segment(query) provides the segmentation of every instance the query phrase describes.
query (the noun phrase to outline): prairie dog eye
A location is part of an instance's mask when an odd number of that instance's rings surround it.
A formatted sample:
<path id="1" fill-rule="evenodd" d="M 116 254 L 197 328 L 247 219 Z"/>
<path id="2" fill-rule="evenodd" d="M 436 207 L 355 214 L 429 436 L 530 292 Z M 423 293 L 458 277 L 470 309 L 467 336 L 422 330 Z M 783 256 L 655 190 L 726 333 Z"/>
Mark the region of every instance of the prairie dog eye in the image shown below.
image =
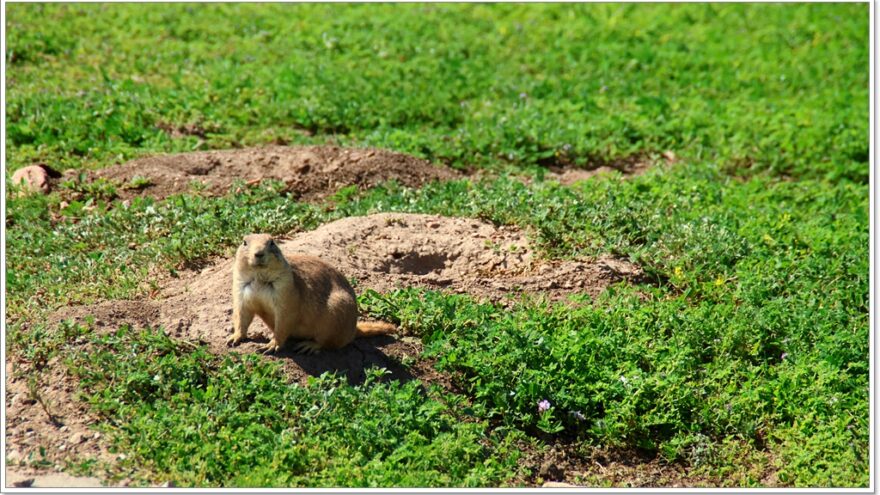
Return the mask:
<path id="1" fill-rule="evenodd" d="M 243 239 L 242 246 L 245 246 L 246 248 L 247 244 L 247 240 L 245 239 L 244 241 Z"/>

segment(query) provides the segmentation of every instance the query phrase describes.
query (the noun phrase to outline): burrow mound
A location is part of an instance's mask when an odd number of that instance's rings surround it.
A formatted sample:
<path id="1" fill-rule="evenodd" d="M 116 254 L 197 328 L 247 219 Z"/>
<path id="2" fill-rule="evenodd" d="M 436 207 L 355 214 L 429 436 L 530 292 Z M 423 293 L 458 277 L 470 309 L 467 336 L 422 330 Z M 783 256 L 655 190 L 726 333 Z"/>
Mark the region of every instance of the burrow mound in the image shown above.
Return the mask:
<path id="1" fill-rule="evenodd" d="M 481 300 L 504 302 L 523 293 L 537 293 L 557 300 L 573 293 L 596 295 L 612 283 L 640 278 L 643 274 L 640 268 L 628 262 L 607 256 L 577 261 L 550 261 L 539 259 L 522 230 L 508 226 L 498 227 L 480 220 L 415 214 L 382 213 L 361 217 L 351 217 L 327 224 L 313 231 L 300 233 L 288 239 L 278 239 L 284 254 L 303 253 L 319 256 L 354 281 L 356 293 L 371 289 L 381 292 L 412 286 L 469 294 Z M 52 320 L 93 316 L 97 327 L 115 328 L 126 322 L 139 327 L 161 325 L 175 338 L 204 341 L 217 352 L 225 352 L 225 340 L 231 332 L 231 258 L 173 280 L 151 300 L 109 301 L 94 306 L 62 308 Z M 418 340 L 385 338 L 357 339 L 356 345 L 317 356 L 290 356 L 297 365 L 290 370 L 296 378 L 329 370 L 347 370 L 351 381 L 356 382 L 363 378 L 363 367 L 371 364 L 388 368 L 394 373 L 407 373 L 388 356 L 418 355 Z M 256 320 L 248 335 L 255 340 L 245 343 L 241 349 L 249 353 L 268 338 L 268 328 Z"/>
<path id="2" fill-rule="evenodd" d="M 395 180 L 408 187 L 418 187 L 428 182 L 453 179 L 461 175 L 456 171 L 409 155 L 371 148 L 345 148 L 334 146 L 267 146 L 254 148 L 157 155 L 136 159 L 121 165 L 95 171 L 91 174 L 91 178 L 104 178 L 118 183 L 117 196 L 124 199 L 142 195 L 162 199 L 173 194 L 191 191 L 197 188 L 207 195 L 224 195 L 237 180 L 252 184 L 269 179 L 282 181 L 294 197 L 305 200 L 320 199 L 336 192 L 343 187 L 355 185 L 364 190 L 390 180 Z"/>

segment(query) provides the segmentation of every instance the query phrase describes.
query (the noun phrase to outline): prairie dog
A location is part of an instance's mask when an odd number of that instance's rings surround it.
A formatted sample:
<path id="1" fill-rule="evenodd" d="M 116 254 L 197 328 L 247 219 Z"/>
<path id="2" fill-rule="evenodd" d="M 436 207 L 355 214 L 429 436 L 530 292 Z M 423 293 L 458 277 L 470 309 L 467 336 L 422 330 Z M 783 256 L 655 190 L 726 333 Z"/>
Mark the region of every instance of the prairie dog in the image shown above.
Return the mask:
<path id="1" fill-rule="evenodd" d="M 358 312 L 355 294 L 350 284 L 341 273 L 317 257 L 305 255 L 293 255 L 285 258 L 271 236 L 266 234 L 252 234 L 245 237 L 236 254 L 233 269 L 232 293 L 233 301 L 233 333 L 227 340 L 227 345 L 237 345 L 247 337 L 247 330 L 255 315 L 260 317 L 273 333 L 272 339 L 259 350 L 264 353 L 274 353 L 283 347 L 289 338 L 300 340 L 293 349 L 297 352 L 315 353 L 323 349 L 338 349 L 348 344 L 357 337 L 392 333 L 396 328 L 388 323 L 358 323 Z"/>

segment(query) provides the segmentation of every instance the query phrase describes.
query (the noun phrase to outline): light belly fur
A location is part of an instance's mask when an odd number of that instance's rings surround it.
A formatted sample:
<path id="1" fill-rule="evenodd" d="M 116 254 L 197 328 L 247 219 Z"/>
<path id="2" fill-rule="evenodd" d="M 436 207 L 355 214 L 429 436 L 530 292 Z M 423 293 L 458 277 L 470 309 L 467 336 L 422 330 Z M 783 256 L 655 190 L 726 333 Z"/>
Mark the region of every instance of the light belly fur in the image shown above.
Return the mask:
<path id="1" fill-rule="evenodd" d="M 272 310 L 275 306 L 275 292 L 272 287 L 255 281 L 243 287 L 241 292 L 243 305 L 247 307 L 266 321 L 269 325 L 274 326 L 274 322 L 275 316 Z"/>

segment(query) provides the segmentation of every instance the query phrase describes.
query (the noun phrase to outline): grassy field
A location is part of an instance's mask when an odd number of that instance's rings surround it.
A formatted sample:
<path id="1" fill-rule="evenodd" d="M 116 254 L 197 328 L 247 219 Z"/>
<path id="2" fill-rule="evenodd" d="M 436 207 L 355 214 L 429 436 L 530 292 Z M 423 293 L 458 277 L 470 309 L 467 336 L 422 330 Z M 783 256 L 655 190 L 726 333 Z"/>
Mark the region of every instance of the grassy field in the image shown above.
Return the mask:
<path id="1" fill-rule="evenodd" d="M 496 486 L 524 484 L 523 453 L 561 440 L 584 457 L 590 448 L 633 449 L 678 465 L 709 484 L 762 486 L 766 471 L 781 486 L 867 486 L 869 457 L 868 182 L 868 4 L 495 5 L 6 4 L 6 173 L 39 161 L 60 169 L 97 169 L 153 153 L 279 143 L 386 147 L 458 168 L 490 171 L 483 179 L 448 181 L 413 190 L 392 183 L 323 204 L 297 203 L 270 185 L 239 190 L 215 199 L 187 193 L 160 201 L 139 198 L 123 209 L 98 186 L 81 191 L 89 201 L 63 206 L 60 194 L 6 196 L 6 351 L 33 373 L 59 355 L 125 460 L 109 468 L 146 482 L 174 480 L 180 486 Z M 424 356 L 456 380 L 459 392 L 372 378 L 358 387 L 325 375 L 300 388 L 287 383 L 277 365 L 251 356 L 217 355 L 170 340 L 154 329 L 122 329 L 110 337 L 77 325 L 48 326 L 48 312 L 65 305 L 141 296 L 150 291 L 152 274 L 230 251 L 245 232 L 311 229 L 334 219 L 380 211 L 426 212 L 478 218 L 528 228 L 545 256 L 556 259 L 614 253 L 642 266 L 651 282 L 619 285 L 576 307 L 538 300 L 521 302 L 508 310 L 463 296 L 413 289 L 361 296 L 362 309 L 407 328 L 424 343 Z M 670 150 L 678 163 L 635 177 L 601 176 L 568 188 L 541 179 L 523 183 L 514 174 L 540 175 L 541 166 L 593 166 Z"/>

